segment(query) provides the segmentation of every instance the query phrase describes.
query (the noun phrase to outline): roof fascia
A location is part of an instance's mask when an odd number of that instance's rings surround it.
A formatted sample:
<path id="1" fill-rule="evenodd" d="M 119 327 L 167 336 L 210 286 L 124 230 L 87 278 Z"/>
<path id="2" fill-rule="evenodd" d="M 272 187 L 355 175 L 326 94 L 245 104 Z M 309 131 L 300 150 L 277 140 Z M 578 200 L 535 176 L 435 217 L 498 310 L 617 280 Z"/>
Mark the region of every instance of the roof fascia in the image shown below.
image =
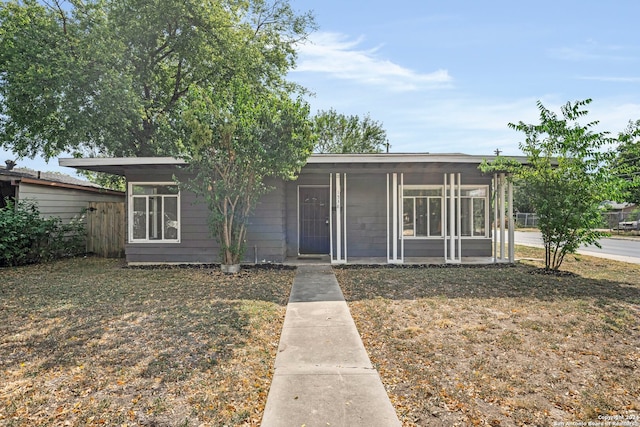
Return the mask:
<path id="1" fill-rule="evenodd" d="M 62 188 L 67 189 L 71 189 L 84 191 L 97 193 L 109 195 L 124 196 L 125 194 L 124 192 L 108 189 L 64 183 L 58 182 L 25 177 L 15 180 L 21 183 L 28 184 Z"/>

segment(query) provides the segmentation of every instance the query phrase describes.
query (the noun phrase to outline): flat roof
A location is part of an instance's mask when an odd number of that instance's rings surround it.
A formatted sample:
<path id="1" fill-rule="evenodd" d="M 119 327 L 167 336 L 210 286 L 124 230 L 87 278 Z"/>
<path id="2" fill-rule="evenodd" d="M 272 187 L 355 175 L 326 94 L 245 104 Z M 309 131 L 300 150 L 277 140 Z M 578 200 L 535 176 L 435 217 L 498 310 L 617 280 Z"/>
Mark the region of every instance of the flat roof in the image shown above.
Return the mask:
<path id="1" fill-rule="evenodd" d="M 496 155 L 473 155 L 458 153 L 376 153 L 374 154 L 314 154 L 309 157 L 307 163 L 311 164 L 336 163 L 480 163 L 484 160 L 490 161 L 495 159 Z M 502 156 L 519 161 L 526 161 L 526 156 Z"/>
<path id="2" fill-rule="evenodd" d="M 317 165 L 328 164 L 382 164 L 387 163 L 391 164 L 406 163 L 455 163 L 478 164 L 485 160 L 490 161 L 495 159 L 496 155 L 472 155 L 457 153 L 442 154 L 422 153 L 381 153 L 377 154 L 313 154 L 308 158 L 307 163 Z M 79 169 L 123 175 L 125 170 L 135 167 L 155 168 L 160 169 L 164 167 L 187 165 L 185 160 L 169 157 L 119 157 L 115 158 L 59 158 L 59 165 Z M 523 163 L 527 161 L 525 156 L 503 156 Z"/>

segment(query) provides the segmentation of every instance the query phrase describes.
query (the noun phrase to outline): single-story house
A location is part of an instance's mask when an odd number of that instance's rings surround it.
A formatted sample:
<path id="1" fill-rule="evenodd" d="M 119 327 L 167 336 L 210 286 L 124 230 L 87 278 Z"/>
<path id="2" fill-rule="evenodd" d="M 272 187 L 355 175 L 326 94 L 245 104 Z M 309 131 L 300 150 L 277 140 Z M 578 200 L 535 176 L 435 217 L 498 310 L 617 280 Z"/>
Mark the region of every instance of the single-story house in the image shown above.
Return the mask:
<path id="1" fill-rule="evenodd" d="M 260 200 L 250 220 L 245 261 L 280 263 L 305 257 L 326 259 L 332 263 L 441 263 L 513 261 L 513 225 L 511 208 L 512 189 L 504 174 L 484 174 L 477 168 L 483 159 L 492 160 L 493 156 L 454 154 L 319 154 L 311 155 L 295 181 L 270 181 L 273 190 Z M 180 190 L 173 178 L 185 173 L 183 159 L 166 158 L 89 158 L 59 159 L 60 165 L 79 169 L 117 174 L 127 178 L 127 232 L 125 247 L 126 260 L 129 264 L 188 263 L 218 263 L 218 247 L 208 232 L 206 207 L 190 192 Z"/>
<path id="2" fill-rule="evenodd" d="M 0 168 L 0 208 L 6 206 L 6 201 L 10 199 L 16 202 L 30 200 L 36 202 L 42 216 L 46 218 L 53 217 L 58 217 L 65 223 L 81 216 L 84 210 L 88 208 L 90 202 L 124 202 L 126 196 L 123 192 L 108 190 L 90 182 L 59 173 L 44 172 L 23 168 Z"/>

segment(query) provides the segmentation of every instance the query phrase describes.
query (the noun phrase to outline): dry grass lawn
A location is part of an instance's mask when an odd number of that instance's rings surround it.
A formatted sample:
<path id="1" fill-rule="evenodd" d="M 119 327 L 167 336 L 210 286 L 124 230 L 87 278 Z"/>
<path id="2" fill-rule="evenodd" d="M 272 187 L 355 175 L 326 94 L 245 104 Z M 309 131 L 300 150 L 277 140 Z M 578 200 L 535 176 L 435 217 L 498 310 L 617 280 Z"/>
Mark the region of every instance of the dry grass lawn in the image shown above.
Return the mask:
<path id="1" fill-rule="evenodd" d="M 213 426 L 259 426 L 271 380 L 273 363 L 294 271 L 285 270 L 246 270 L 237 277 L 227 277 L 209 269 L 123 269 L 117 261 L 90 258 L 65 260 L 46 265 L 0 269 L 0 426 L 66 425 Z M 599 423 L 607 416 L 611 426 L 640 424 L 640 266 L 584 256 L 580 262 L 569 260 L 563 267 L 574 274 L 559 276 L 535 274 L 541 263 L 527 260 L 515 266 L 406 268 L 339 268 L 335 270 L 366 347 L 405 426 L 512 425 L 557 426 L 571 422 Z M 519 257 L 541 258 L 539 249 L 517 248 Z"/>
<path id="2" fill-rule="evenodd" d="M 294 271 L 247 270 L 236 277 L 228 277 L 208 269 L 122 269 L 118 261 L 89 258 L 67 260 L 43 265 L 0 269 L 0 426 L 97 426 L 188 426 L 259 425 L 269 389 L 272 369 Z"/>
<path id="3" fill-rule="evenodd" d="M 402 269 L 398 268 L 334 269 L 366 347 L 405 426 L 451 426 L 455 425 L 528 426 L 591 425 L 623 425 L 640 426 L 640 266 L 583 256 L 581 261 L 569 260 L 562 267 L 573 274 L 561 276 L 535 274 L 540 261 L 523 261 L 517 266 Z M 517 257 L 542 258 L 541 249 L 518 248 Z"/>

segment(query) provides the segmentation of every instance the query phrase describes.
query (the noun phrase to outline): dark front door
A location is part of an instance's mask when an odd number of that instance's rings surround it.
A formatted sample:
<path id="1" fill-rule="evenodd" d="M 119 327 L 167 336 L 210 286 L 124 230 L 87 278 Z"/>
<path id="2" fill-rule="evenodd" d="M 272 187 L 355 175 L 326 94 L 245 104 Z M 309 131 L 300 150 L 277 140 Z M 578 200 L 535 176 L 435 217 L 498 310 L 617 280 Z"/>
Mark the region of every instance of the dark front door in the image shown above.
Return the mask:
<path id="1" fill-rule="evenodd" d="M 329 254 L 330 236 L 329 217 L 330 213 L 329 204 L 329 187 L 299 187 L 299 220 L 300 224 L 299 249 L 299 254 Z"/>

